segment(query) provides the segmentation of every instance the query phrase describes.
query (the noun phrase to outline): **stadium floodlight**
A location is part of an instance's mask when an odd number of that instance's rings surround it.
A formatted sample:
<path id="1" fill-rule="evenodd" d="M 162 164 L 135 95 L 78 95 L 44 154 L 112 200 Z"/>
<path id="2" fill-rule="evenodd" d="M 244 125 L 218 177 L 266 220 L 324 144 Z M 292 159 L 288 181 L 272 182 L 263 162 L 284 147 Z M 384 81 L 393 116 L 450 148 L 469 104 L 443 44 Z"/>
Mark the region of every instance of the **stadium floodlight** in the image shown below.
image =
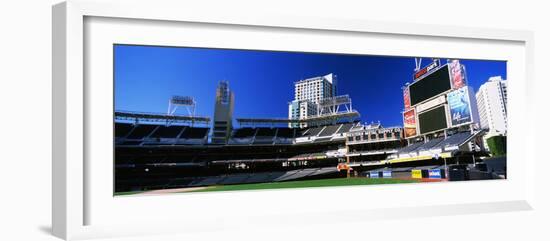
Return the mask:
<path id="1" fill-rule="evenodd" d="M 420 70 L 421 66 L 422 58 L 415 58 L 415 67 L 414 71 L 416 72 Z"/>
<path id="2" fill-rule="evenodd" d="M 351 112 L 353 111 L 351 98 L 347 95 L 339 95 L 341 96 L 337 96 L 326 98 L 325 98 L 319 101 L 317 105 L 317 115 L 319 116 L 328 114 L 331 115 L 335 114 L 340 113 L 340 108 L 342 105 L 345 109 L 346 110 L 342 112 Z"/>
<path id="3" fill-rule="evenodd" d="M 169 100 L 168 106 L 168 110 L 167 115 L 171 116 L 172 115 L 173 115 L 179 106 L 182 106 L 186 108 L 188 115 L 192 117 L 195 116 L 196 101 L 195 101 L 194 97 L 190 96 L 172 96 Z"/>

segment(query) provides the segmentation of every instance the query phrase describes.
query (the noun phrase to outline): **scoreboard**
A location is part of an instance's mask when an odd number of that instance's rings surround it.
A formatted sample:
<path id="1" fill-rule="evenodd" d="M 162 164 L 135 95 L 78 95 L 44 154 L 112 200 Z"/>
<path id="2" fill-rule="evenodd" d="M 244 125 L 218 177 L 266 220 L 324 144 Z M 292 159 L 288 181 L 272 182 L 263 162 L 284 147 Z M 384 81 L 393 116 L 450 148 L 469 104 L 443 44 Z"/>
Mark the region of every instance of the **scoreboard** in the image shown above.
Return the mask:
<path id="1" fill-rule="evenodd" d="M 448 65 L 444 65 L 444 66 L 440 68 L 432 73 L 420 79 L 413 83 L 409 87 L 410 103 L 412 107 L 413 106 L 419 103 L 438 95 L 451 89 L 451 82 L 449 69 Z"/>
<path id="2" fill-rule="evenodd" d="M 428 65 L 413 75 L 413 83 L 407 84 L 402 88 L 404 101 L 403 122 L 405 133 L 405 138 L 413 138 L 419 136 L 441 131 L 448 128 L 454 128 L 479 122 L 479 115 L 477 107 L 477 102 L 472 88 L 467 85 L 465 67 L 456 59 L 450 59 L 442 66 L 439 59 L 434 59 L 434 62 Z"/>
<path id="3" fill-rule="evenodd" d="M 418 114 L 419 124 L 420 134 L 423 134 L 444 129 L 448 127 L 447 122 L 447 118 L 445 106 L 443 105 L 440 106 L 425 112 Z"/>

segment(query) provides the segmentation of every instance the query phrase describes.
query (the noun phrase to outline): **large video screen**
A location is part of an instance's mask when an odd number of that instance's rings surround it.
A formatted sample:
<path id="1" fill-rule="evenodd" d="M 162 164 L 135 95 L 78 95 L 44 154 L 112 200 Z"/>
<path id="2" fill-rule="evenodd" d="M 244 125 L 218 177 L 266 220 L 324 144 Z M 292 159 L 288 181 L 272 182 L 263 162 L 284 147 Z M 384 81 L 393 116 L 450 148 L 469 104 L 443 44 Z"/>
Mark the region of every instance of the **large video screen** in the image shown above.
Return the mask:
<path id="1" fill-rule="evenodd" d="M 410 85 L 410 99 L 411 105 L 415 105 L 421 102 L 437 95 L 451 89 L 450 78 L 449 73 L 449 69 L 447 64 L 436 71 L 425 77 Z"/>
<path id="2" fill-rule="evenodd" d="M 432 110 L 419 114 L 419 121 L 420 133 L 422 134 L 442 129 L 447 128 L 447 122 L 446 118 L 445 109 L 443 105 Z"/>

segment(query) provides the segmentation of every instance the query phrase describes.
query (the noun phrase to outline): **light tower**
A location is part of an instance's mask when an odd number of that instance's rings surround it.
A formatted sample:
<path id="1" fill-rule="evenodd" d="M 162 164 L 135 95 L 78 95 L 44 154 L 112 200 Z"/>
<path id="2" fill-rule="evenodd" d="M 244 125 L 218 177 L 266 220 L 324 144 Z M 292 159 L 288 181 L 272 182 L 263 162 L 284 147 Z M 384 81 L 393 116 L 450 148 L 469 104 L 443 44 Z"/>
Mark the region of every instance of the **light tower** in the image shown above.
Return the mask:
<path id="1" fill-rule="evenodd" d="M 415 60 L 415 65 L 414 72 L 415 72 L 419 71 L 421 67 L 422 59 L 421 57 L 416 57 Z"/>
<path id="2" fill-rule="evenodd" d="M 196 101 L 195 103 L 194 97 L 190 96 L 173 96 L 169 99 L 167 115 L 171 116 L 176 112 L 177 108 L 181 106 L 186 108 L 188 116 L 194 117 L 195 115 Z"/>
<path id="3" fill-rule="evenodd" d="M 317 116 L 328 115 L 334 115 L 341 112 L 345 112 L 349 113 L 353 111 L 351 98 L 347 95 L 342 95 L 340 96 L 335 96 L 327 98 L 325 98 L 321 100 L 317 103 Z M 340 110 L 341 107 L 345 108 L 345 111 Z"/>
<path id="4" fill-rule="evenodd" d="M 214 111 L 214 120 L 212 136 L 211 140 L 213 144 L 227 144 L 229 138 L 232 130 L 232 123 L 234 107 L 234 93 L 230 90 L 228 81 L 224 80 L 220 81 L 216 90 L 216 95 Z"/>

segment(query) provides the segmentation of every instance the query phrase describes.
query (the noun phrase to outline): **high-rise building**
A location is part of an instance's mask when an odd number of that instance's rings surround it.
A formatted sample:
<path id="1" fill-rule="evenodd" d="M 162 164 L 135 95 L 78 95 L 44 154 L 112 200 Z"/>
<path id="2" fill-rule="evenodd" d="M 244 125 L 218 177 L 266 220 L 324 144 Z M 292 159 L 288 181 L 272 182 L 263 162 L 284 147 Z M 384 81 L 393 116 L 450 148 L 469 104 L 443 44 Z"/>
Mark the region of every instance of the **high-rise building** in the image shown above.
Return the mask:
<path id="1" fill-rule="evenodd" d="M 487 82 L 482 85 L 476 94 L 478 108 L 480 119 L 480 127 L 484 129 L 488 129 L 490 134 L 501 134 L 505 135 L 507 131 L 507 81 L 503 80 L 501 76 L 495 76 L 490 78 Z"/>
<path id="2" fill-rule="evenodd" d="M 337 76 L 331 73 L 324 76 L 315 77 L 302 80 L 295 82 L 294 96 L 294 100 L 289 103 L 289 119 L 304 119 L 312 116 L 316 116 L 318 111 L 317 106 L 320 100 L 327 98 L 333 97 L 337 95 Z"/>
<path id="3" fill-rule="evenodd" d="M 230 136 L 232 129 L 232 121 L 234 106 L 234 96 L 233 92 L 229 89 L 229 85 L 228 81 L 220 81 L 216 90 L 216 96 L 214 114 L 213 132 L 211 140 L 213 144 L 226 144 Z"/>

